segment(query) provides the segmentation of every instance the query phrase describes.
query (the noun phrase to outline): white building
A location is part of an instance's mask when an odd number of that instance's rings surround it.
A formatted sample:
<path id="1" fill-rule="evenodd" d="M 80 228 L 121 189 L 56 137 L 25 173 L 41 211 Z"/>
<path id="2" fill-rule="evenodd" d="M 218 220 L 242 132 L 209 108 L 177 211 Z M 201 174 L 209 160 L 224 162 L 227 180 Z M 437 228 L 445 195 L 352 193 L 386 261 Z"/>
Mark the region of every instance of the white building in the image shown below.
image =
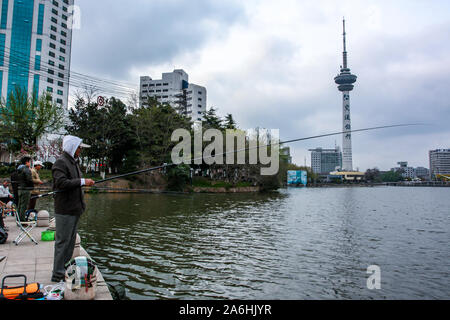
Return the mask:
<path id="1" fill-rule="evenodd" d="M 207 91 L 205 87 L 189 83 L 189 76 L 183 69 L 176 69 L 172 72 L 162 74 L 162 79 L 154 80 L 148 76 L 144 76 L 140 77 L 140 105 L 144 105 L 148 97 L 153 97 L 162 103 L 167 103 L 179 111 L 179 112 L 188 116 L 194 121 L 201 121 L 203 118 L 203 113 L 206 112 L 207 98 Z"/>
<path id="2" fill-rule="evenodd" d="M 1 95 L 4 100 L 16 87 L 24 88 L 30 94 L 35 91 L 39 95 L 45 92 L 51 93 L 53 100 L 67 109 L 68 105 L 71 44 L 72 40 L 72 13 L 74 0 L 0 0 L 0 79 Z"/>
<path id="3" fill-rule="evenodd" d="M 402 177 L 406 179 L 407 178 L 413 179 L 417 177 L 416 176 L 415 169 L 412 167 L 408 167 L 408 162 L 404 161 L 403 161 L 396 163 L 400 166 L 398 167 L 390 169 L 392 170 L 390 171 L 401 172 Z"/>
<path id="4" fill-rule="evenodd" d="M 437 176 L 438 175 L 449 175 L 450 177 L 450 149 L 436 149 L 438 150 L 433 150 L 429 151 L 430 173 L 431 177 L 433 178 Z"/>

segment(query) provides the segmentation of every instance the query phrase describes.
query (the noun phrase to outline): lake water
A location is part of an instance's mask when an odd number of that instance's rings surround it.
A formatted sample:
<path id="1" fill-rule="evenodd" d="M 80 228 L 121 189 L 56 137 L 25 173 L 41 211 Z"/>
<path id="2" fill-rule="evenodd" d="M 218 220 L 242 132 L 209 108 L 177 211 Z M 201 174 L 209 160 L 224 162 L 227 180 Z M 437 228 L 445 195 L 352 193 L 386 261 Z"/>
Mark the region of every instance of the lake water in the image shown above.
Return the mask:
<path id="1" fill-rule="evenodd" d="M 388 187 L 323 188 L 289 189 L 270 194 L 199 194 L 189 195 L 145 194 L 99 194 L 86 196 L 88 209 L 82 217 L 79 230 L 83 246 L 95 260 L 108 283 L 124 286 L 130 299 L 386 299 L 450 299 L 450 188 Z M 368 266 L 379 266 L 381 289 L 369 290 L 367 286 Z"/>

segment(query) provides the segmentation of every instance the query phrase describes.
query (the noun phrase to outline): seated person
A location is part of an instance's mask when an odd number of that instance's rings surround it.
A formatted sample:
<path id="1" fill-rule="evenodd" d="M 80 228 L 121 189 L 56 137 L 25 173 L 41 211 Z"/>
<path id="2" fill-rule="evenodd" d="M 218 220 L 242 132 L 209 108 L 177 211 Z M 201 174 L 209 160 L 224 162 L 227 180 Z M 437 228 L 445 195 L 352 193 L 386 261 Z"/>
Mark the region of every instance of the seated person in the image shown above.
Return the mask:
<path id="1" fill-rule="evenodd" d="M 8 185 L 9 183 L 9 181 L 5 179 L 0 186 L 0 201 L 7 203 L 14 200 L 14 198 L 12 194 L 10 193 Z"/>

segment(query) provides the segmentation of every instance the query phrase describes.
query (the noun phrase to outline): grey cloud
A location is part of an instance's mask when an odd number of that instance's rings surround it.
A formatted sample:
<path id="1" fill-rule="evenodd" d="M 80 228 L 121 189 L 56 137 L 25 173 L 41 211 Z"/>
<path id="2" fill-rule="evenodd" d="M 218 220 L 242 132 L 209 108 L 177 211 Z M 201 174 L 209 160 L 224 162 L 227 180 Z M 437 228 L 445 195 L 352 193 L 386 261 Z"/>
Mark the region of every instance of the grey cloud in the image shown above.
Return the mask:
<path id="1" fill-rule="evenodd" d="M 223 2 L 202 0 L 196 1 L 155 1 L 133 0 L 129 2 L 120 1 L 121 5 L 111 4 L 118 1 L 105 0 L 101 1 L 79 0 L 77 4 L 81 10 L 81 29 L 74 32 L 74 42 L 72 51 L 73 61 L 73 69 L 91 74 L 106 75 L 120 79 L 127 77 L 130 68 L 162 63 L 166 62 L 183 52 L 198 49 L 211 37 L 216 35 L 208 27 L 209 21 L 219 25 L 222 31 L 243 18 L 244 12 L 238 2 L 227 1 L 226 6 Z"/>

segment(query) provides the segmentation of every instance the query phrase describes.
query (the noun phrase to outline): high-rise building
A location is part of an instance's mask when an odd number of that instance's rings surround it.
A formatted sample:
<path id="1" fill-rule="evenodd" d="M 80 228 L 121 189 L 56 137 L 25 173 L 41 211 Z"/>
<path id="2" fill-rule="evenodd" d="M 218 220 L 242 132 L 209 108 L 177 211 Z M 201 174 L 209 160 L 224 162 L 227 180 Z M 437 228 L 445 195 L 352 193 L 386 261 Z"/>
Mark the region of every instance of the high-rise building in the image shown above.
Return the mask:
<path id="1" fill-rule="evenodd" d="M 311 153 L 311 167 L 314 173 L 319 174 L 328 174 L 338 169 L 342 168 L 342 154 L 339 147 L 334 148 L 336 149 L 324 149 L 322 148 L 310 149 Z"/>
<path id="2" fill-rule="evenodd" d="M 180 113 L 190 117 L 194 121 L 202 121 L 204 112 L 206 112 L 207 96 L 207 92 L 206 88 L 195 84 L 189 83 L 189 76 L 183 69 L 176 69 L 172 72 L 162 74 L 162 79 L 154 80 L 148 76 L 142 76 L 140 79 L 140 105 L 144 105 L 148 97 L 156 98 L 160 103 L 167 103 L 180 112 Z"/>
<path id="3" fill-rule="evenodd" d="M 50 93 L 54 101 L 67 109 L 68 105 L 72 34 L 72 13 L 74 0 L 0 0 L 0 85 L 2 98 L 7 99 L 8 95 L 17 87 L 27 91 L 29 95 L 34 92 L 40 95 L 44 92 Z"/>
<path id="4" fill-rule="evenodd" d="M 431 150 L 429 151 L 430 173 L 431 178 L 435 178 L 440 175 L 446 175 L 450 176 L 450 149 L 439 149 L 435 150 Z"/>
<path id="5" fill-rule="evenodd" d="M 340 74 L 334 78 L 336 84 L 338 84 L 338 90 L 343 93 L 343 130 L 342 161 L 342 171 L 353 171 L 352 146 L 351 124 L 350 101 L 350 91 L 352 91 L 354 87 L 353 83 L 354 84 L 357 80 L 357 76 L 350 73 L 350 68 L 348 68 L 348 63 L 346 47 L 346 43 L 345 20 L 343 20 L 343 45 L 344 49 L 343 54 L 343 64 L 340 69 Z"/>

